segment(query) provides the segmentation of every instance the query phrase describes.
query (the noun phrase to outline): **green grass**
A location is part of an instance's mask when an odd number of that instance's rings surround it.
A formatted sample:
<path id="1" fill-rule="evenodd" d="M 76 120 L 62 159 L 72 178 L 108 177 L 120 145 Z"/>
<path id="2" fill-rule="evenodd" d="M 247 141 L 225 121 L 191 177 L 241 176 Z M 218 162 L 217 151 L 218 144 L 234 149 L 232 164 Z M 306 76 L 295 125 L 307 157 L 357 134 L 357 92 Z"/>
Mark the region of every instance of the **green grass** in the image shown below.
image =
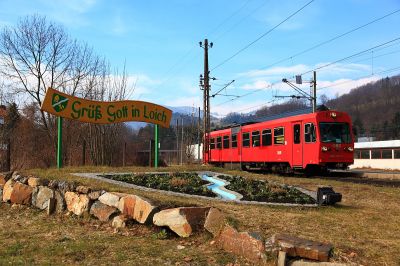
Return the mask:
<path id="1" fill-rule="evenodd" d="M 226 202 L 218 202 L 205 199 L 194 199 L 160 193 L 124 188 L 104 182 L 84 179 L 69 174 L 75 172 L 134 172 L 155 171 L 150 168 L 118 168 L 96 167 L 53 169 L 36 169 L 25 172 L 43 177 L 74 181 L 96 188 L 131 193 L 147 197 L 166 206 L 216 206 L 234 219 L 235 226 L 241 231 L 256 231 L 267 237 L 275 233 L 286 233 L 319 241 L 332 243 L 335 248 L 334 261 L 367 265 L 398 265 L 400 258 L 400 232 L 399 228 L 400 214 L 400 197 L 399 188 L 382 187 L 316 178 L 288 177 L 250 173 L 198 166 L 178 167 L 160 168 L 156 171 L 188 171 L 207 170 L 245 177 L 249 179 L 272 181 L 316 190 L 319 185 L 332 185 L 335 191 L 342 193 L 343 201 L 335 206 L 316 208 L 246 205 Z M 188 239 L 155 239 L 150 236 L 158 231 L 151 231 L 144 233 L 140 233 L 142 226 L 131 228 L 136 234 L 125 236 L 121 233 L 115 233 L 105 225 L 95 228 L 96 221 L 61 216 L 47 217 L 35 210 L 18 210 L 2 205 L 0 212 L 0 237 L 3 247 L 15 246 L 10 249 L 0 249 L 4 253 L 0 254 L 0 264 L 11 262 L 26 264 L 53 264 L 69 264 L 73 263 L 90 264 L 96 263 L 107 264 L 135 264 L 139 256 L 143 257 L 144 265 L 157 265 L 163 261 L 172 264 L 179 262 L 183 264 L 185 256 L 198 259 L 199 264 L 207 265 L 207 257 L 217 265 L 224 265 L 228 262 L 233 262 L 235 258 L 214 248 L 204 234 L 197 235 Z M 83 241 L 85 258 L 78 263 L 73 260 L 81 258 L 74 247 Z M 199 243 L 181 251 L 177 251 L 176 246 L 182 241 Z M 99 254 L 92 254 L 92 248 L 100 248 Z M 52 244 L 56 246 L 53 254 L 48 249 Z M 23 255 L 18 255 L 21 247 Z M 60 241 L 65 237 L 72 239 Z M 17 255 L 11 256 L 14 251 Z"/>

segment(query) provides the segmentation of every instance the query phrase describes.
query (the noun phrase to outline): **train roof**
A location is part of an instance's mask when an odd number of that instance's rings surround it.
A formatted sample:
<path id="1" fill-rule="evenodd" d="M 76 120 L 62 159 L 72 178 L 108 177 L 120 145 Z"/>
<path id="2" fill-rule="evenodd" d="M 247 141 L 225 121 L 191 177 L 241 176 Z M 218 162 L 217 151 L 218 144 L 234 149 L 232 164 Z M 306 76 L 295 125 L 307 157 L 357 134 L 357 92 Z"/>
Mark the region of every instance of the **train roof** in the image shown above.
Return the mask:
<path id="1" fill-rule="evenodd" d="M 311 108 L 307 108 L 305 109 L 297 110 L 293 112 L 289 112 L 260 118 L 255 121 L 247 121 L 249 122 L 231 124 L 226 126 L 212 129 L 211 131 L 219 131 L 233 128 L 237 127 L 241 127 L 258 123 L 259 123 L 270 121 L 274 121 L 273 120 L 278 122 L 284 120 L 286 121 L 287 119 L 291 120 L 295 120 L 299 118 L 299 116 L 303 118 L 302 119 L 311 117 L 328 112 L 330 112 L 345 113 L 338 111 L 334 110 L 330 110 L 326 108 L 323 108 L 319 110 L 318 109 L 316 113 L 313 113 Z"/>

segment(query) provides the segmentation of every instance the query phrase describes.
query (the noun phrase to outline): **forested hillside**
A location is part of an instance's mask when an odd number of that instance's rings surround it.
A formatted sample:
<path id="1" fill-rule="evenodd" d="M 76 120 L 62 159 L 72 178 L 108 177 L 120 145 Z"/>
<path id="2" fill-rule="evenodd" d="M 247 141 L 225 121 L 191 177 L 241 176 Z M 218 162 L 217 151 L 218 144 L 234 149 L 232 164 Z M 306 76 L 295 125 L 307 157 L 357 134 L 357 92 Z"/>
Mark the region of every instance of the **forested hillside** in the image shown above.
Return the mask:
<path id="1" fill-rule="evenodd" d="M 357 137 L 373 137 L 377 140 L 381 140 L 400 139 L 400 75 L 396 76 L 390 77 L 355 88 L 348 93 L 334 99 L 326 100 L 328 97 L 319 95 L 319 100 L 324 99 L 323 104 L 332 109 L 348 112 L 353 119 L 354 132 Z M 215 127 L 251 121 L 262 121 L 280 114 L 302 111 L 306 112 L 309 111 L 309 102 L 302 100 L 293 99 L 284 103 L 261 108 L 252 114 L 248 114 L 230 113 L 218 123 L 215 123 Z"/>
<path id="2" fill-rule="evenodd" d="M 359 136 L 375 137 L 377 140 L 400 139 L 400 76 L 395 76 L 390 78 L 385 78 L 376 82 L 367 84 L 352 90 L 347 94 L 341 96 L 335 99 L 329 100 L 326 104 L 329 108 L 348 112 L 352 116 L 355 132 Z"/>

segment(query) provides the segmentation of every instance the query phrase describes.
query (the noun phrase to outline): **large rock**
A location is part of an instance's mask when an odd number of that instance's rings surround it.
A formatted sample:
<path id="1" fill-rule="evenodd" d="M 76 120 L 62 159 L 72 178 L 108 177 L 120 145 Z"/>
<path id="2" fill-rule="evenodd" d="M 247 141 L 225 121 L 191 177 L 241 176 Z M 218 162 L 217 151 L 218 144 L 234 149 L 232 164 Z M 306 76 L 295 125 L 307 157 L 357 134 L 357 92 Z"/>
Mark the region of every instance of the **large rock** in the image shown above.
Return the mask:
<path id="1" fill-rule="evenodd" d="M 69 191 L 71 192 L 75 191 L 76 186 L 77 186 L 75 182 L 60 181 L 59 183 L 58 181 L 57 187 L 58 185 L 58 190 L 62 192 L 62 194 L 64 194 Z"/>
<path id="2" fill-rule="evenodd" d="M 224 227 L 226 223 L 226 217 L 224 213 L 218 209 L 213 207 L 212 207 L 208 213 L 204 224 L 204 228 L 209 232 L 215 237 L 216 237 L 220 234 Z"/>
<path id="3" fill-rule="evenodd" d="M 9 173 L 0 173 L 0 188 L 3 188 L 6 182 L 11 178 L 12 174 L 12 172 L 7 172 Z"/>
<path id="4" fill-rule="evenodd" d="M 92 200 L 98 200 L 98 199 L 103 193 L 103 191 L 93 191 L 89 193 L 88 194 L 89 198 Z"/>
<path id="5" fill-rule="evenodd" d="M 158 209 L 158 208 L 153 202 L 148 199 L 142 197 L 136 196 L 136 202 L 133 216 L 132 218 L 140 223 L 144 224 L 145 223 L 149 223 L 152 221 L 154 214 Z"/>
<path id="6" fill-rule="evenodd" d="M 270 238 L 268 242 L 271 247 L 278 247 L 279 250 L 286 252 L 288 256 L 294 257 L 298 257 L 327 262 L 325 261 L 329 261 L 333 247 L 331 244 L 328 244 L 314 241 L 283 234 L 275 235 Z"/>
<path id="7" fill-rule="evenodd" d="M 60 181 L 56 180 L 50 180 L 48 185 L 47 186 L 52 189 L 54 189 L 54 190 L 59 188 L 59 185 Z"/>
<path id="8" fill-rule="evenodd" d="M 68 192 L 65 193 L 65 199 L 68 211 L 70 211 L 79 216 L 85 213 L 88 213 L 89 211 L 90 200 L 88 196 L 83 194 L 79 195 L 78 193 L 68 191 Z"/>
<path id="9" fill-rule="evenodd" d="M 104 222 L 109 221 L 112 216 L 118 213 L 118 209 L 114 207 L 109 206 L 104 204 L 99 201 L 97 201 L 91 206 L 90 210 L 90 214 L 91 214 L 98 218 L 99 220 Z"/>
<path id="10" fill-rule="evenodd" d="M 106 192 L 97 199 L 100 201 L 100 202 L 109 206 L 118 208 L 120 198 L 126 195 L 127 194 L 117 193 Z"/>
<path id="11" fill-rule="evenodd" d="M 128 220 L 128 219 L 125 215 L 121 214 L 122 215 L 119 215 L 113 218 L 112 225 L 112 227 L 117 228 L 124 228 L 126 227 L 126 223 Z"/>
<path id="12" fill-rule="evenodd" d="M 83 194 L 87 194 L 90 193 L 91 189 L 89 187 L 80 185 L 81 186 L 77 186 L 76 188 L 76 192 Z"/>
<path id="13" fill-rule="evenodd" d="M 55 191 L 54 196 L 55 202 L 54 211 L 57 213 L 61 213 L 65 211 L 66 207 L 66 203 L 62 193 L 59 191 Z"/>
<path id="14" fill-rule="evenodd" d="M 33 190 L 33 188 L 27 185 L 23 184 L 19 182 L 16 182 L 13 187 L 12 190 L 10 197 L 10 199 L 11 203 L 18 204 L 24 204 L 29 205 L 31 202 L 31 198 Z"/>
<path id="15" fill-rule="evenodd" d="M 14 179 L 12 180 L 17 181 L 21 183 L 26 185 L 28 182 L 29 177 L 21 175 L 19 172 L 16 171 L 12 173 L 11 179 Z"/>
<path id="16" fill-rule="evenodd" d="M 132 218 L 142 224 L 151 222 L 153 218 L 154 213 L 158 209 L 153 202 L 148 199 L 134 195 L 128 195 L 121 198 L 119 202 L 118 207 L 122 214 Z"/>
<path id="17" fill-rule="evenodd" d="M 259 234 L 255 233 L 243 232 L 239 232 L 231 226 L 226 225 L 222 231 L 217 239 L 217 245 L 227 251 L 237 255 L 242 256 L 258 264 L 262 264 L 265 260 L 265 243 L 263 239 Z"/>
<path id="18" fill-rule="evenodd" d="M 195 231 L 203 227 L 207 214 L 210 208 L 208 207 L 184 207 L 180 208 L 169 209 L 163 210 L 155 214 L 153 218 L 153 223 L 158 226 L 167 226 L 173 231 L 177 234 L 182 237 L 188 237 Z"/>
<path id="19" fill-rule="evenodd" d="M 16 182 L 12 179 L 10 179 L 4 184 L 3 189 L 3 194 L 2 198 L 4 202 L 6 202 L 10 201 L 11 195 L 13 191 L 13 187 Z"/>
<path id="20" fill-rule="evenodd" d="M 48 180 L 43 179 L 36 177 L 34 177 L 30 176 L 29 178 L 28 176 L 28 181 L 27 181 L 29 186 L 33 187 L 33 188 L 41 186 L 46 186 L 48 184 Z"/>
<path id="21" fill-rule="evenodd" d="M 42 210 L 47 209 L 49 206 L 49 200 L 54 198 L 54 191 L 51 189 L 47 187 L 43 186 L 40 186 L 35 189 L 35 191 L 32 197 L 32 205 Z"/>
<path id="22" fill-rule="evenodd" d="M 128 196 L 121 197 L 118 204 L 118 208 L 122 214 L 129 217 L 133 217 L 134 215 L 135 208 L 136 204 L 136 196 L 134 195 L 126 195 Z"/>

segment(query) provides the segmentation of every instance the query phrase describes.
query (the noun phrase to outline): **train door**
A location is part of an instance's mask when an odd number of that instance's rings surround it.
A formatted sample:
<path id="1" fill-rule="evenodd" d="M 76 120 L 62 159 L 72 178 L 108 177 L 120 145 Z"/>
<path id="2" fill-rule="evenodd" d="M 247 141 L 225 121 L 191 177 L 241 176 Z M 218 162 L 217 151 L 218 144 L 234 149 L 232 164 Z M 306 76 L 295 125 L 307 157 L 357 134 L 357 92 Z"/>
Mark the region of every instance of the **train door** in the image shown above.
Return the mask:
<path id="1" fill-rule="evenodd" d="M 292 141 L 292 167 L 302 167 L 303 163 L 303 144 L 301 138 L 301 122 L 294 122 L 292 125 L 293 138 Z"/>
<path id="2" fill-rule="evenodd" d="M 240 134 L 241 130 L 241 126 L 231 127 L 231 161 L 236 162 L 241 162 L 241 144 L 240 146 L 241 141 Z"/>

